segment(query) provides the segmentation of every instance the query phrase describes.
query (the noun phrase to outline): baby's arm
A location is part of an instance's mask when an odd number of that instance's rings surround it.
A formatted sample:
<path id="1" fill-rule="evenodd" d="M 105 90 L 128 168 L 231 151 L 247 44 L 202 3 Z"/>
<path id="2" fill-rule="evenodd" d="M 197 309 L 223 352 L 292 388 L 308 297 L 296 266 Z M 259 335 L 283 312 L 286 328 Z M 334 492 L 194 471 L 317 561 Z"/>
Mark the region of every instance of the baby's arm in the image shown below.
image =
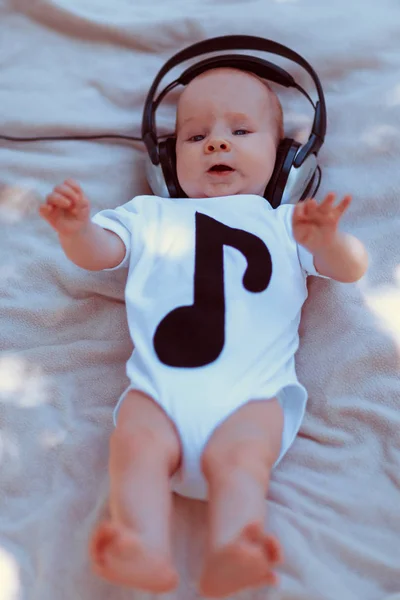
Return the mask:
<path id="1" fill-rule="evenodd" d="M 319 204 L 313 199 L 309 199 L 296 205 L 293 214 L 293 234 L 297 242 L 307 249 L 313 255 L 315 268 L 320 274 L 342 282 L 348 283 L 356 281 L 364 275 L 368 266 L 368 257 L 367 252 L 362 242 L 354 236 L 340 232 L 338 228 L 340 219 L 351 203 L 351 196 L 345 196 L 339 204 L 334 205 L 335 195 L 331 193 Z"/>
<path id="2" fill-rule="evenodd" d="M 74 235 L 59 235 L 60 242 L 67 257 L 78 266 L 88 270 L 95 271 L 113 268 L 122 262 L 125 255 L 125 247 L 119 236 L 112 232 L 104 229 L 98 225 L 89 221 L 89 223 L 79 232 Z"/>
<path id="3" fill-rule="evenodd" d="M 368 264 L 368 259 L 366 249 L 360 240 L 352 235 L 338 232 L 330 244 L 323 247 L 314 253 L 314 264 L 316 269 L 320 274 L 345 283 L 353 282 L 358 280 L 365 274 Z"/>
<path id="4" fill-rule="evenodd" d="M 78 266 L 85 269 L 95 271 L 115 267 L 122 262 L 125 255 L 125 246 L 119 236 L 112 232 L 104 229 L 90 220 L 90 204 L 79 185 L 73 181 L 67 180 L 62 185 L 58 186 L 47 197 L 45 203 L 40 206 L 40 214 L 58 233 L 60 242 L 67 257 Z"/>

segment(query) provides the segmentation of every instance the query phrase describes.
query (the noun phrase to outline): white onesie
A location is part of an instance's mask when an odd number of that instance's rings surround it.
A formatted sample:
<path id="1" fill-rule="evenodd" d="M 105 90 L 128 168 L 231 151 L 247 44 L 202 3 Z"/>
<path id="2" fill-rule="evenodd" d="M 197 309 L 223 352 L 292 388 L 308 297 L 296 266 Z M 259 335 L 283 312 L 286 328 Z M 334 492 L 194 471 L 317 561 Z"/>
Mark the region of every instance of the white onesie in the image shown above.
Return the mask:
<path id="1" fill-rule="evenodd" d="M 274 210 L 264 198 L 256 195 L 237 195 L 213 198 L 191 199 L 170 199 L 153 196 L 139 196 L 115 210 L 103 210 L 92 218 L 95 223 L 118 234 L 126 246 L 126 257 L 116 268 L 129 267 L 125 294 L 128 324 L 135 348 L 127 364 L 127 374 L 131 383 L 120 399 L 114 413 L 114 423 L 120 405 L 129 389 L 138 389 L 152 397 L 165 411 L 175 424 L 180 435 L 183 454 L 181 467 L 172 480 L 173 491 L 188 497 L 206 499 L 207 490 L 200 466 L 201 454 L 213 430 L 235 410 L 250 400 L 278 398 L 283 408 L 284 426 L 280 460 L 297 435 L 305 410 L 307 393 L 296 377 L 294 356 L 299 344 L 298 329 L 302 306 L 307 296 L 306 278 L 308 274 L 317 275 L 311 254 L 295 242 L 292 233 L 292 205 L 284 205 Z"/>

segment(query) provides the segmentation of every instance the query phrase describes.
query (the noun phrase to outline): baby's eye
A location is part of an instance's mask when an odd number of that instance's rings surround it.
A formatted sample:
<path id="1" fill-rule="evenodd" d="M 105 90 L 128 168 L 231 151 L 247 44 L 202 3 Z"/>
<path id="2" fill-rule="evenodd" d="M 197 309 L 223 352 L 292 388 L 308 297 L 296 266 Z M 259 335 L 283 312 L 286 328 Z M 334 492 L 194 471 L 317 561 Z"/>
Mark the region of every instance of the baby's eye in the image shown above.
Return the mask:
<path id="1" fill-rule="evenodd" d="M 190 143 L 191 142 L 196 142 L 201 141 L 203 140 L 205 136 L 203 135 L 195 135 L 189 138 Z"/>
<path id="2" fill-rule="evenodd" d="M 245 135 L 249 133 L 249 131 L 245 129 L 238 129 L 234 131 L 234 135 Z"/>

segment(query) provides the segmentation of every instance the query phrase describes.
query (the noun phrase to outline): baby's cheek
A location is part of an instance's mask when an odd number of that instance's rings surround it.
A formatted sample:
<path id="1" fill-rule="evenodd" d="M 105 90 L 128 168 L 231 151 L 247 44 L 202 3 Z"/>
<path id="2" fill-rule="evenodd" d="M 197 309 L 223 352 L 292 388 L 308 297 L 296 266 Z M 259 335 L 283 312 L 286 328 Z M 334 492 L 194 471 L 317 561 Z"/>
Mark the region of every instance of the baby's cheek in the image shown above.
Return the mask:
<path id="1" fill-rule="evenodd" d="M 253 174 L 258 180 L 268 182 L 272 175 L 275 163 L 276 154 L 269 149 L 264 149 L 253 159 Z"/>
<path id="2" fill-rule="evenodd" d="M 177 175 L 179 180 L 184 178 L 186 172 L 185 163 L 185 162 L 180 153 L 177 152 L 176 159 L 176 167 Z"/>
<path id="3" fill-rule="evenodd" d="M 189 153 L 183 154 L 177 154 L 177 173 L 178 179 L 180 183 L 185 182 L 189 183 L 195 180 L 197 171 L 195 158 L 190 156 Z"/>
<path id="4" fill-rule="evenodd" d="M 251 174 L 252 178 L 259 181 L 267 177 L 269 169 L 268 168 L 268 162 L 263 154 L 258 155 L 253 157 L 253 159 L 251 162 Z"/>
<path id="5" fill-rule="evenodd" d="M 179 160 L 179 162 L 177 158 L 177 175 L 178 181 L 180 185 L 183 190 L 189 197 L 193 195 L 194 191 L 193 192 L 194 181 L 192 173 L 192 169 L 189 160 Z"/>

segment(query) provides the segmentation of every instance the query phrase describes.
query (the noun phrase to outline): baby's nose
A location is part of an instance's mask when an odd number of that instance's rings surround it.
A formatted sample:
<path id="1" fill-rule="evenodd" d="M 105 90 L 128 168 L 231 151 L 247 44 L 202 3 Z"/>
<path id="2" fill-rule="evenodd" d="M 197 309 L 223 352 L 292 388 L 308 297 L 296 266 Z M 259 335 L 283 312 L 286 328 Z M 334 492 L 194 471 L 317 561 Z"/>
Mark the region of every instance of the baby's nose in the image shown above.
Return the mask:
<path id="1" fill-rule="evenodd" d="M 229 142 L 228 141 L 221 138 L 217 138 L 212 140 L 206 144 L 205 152 L 208 154 L 221 151 L 226 152 L 230 151 L 231 147 Z"/>

